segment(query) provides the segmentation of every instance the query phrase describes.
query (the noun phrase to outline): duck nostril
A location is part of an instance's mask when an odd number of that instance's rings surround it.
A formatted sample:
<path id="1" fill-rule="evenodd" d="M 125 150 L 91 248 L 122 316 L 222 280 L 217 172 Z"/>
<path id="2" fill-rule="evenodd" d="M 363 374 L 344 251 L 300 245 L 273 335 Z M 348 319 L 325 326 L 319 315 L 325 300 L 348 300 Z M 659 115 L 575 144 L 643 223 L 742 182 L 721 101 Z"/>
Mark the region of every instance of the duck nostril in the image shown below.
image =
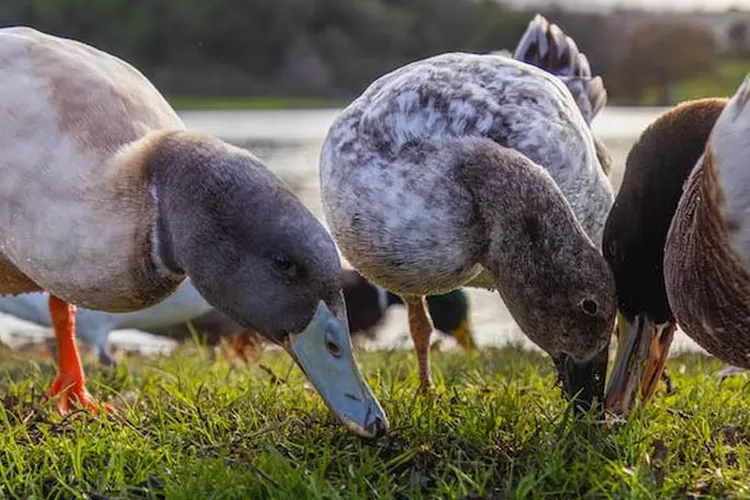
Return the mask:
<path id="1" fill-rule="evenodd" d="M 328 342 L 327 340 L 326 346 L 327 350 L 335 357 L 340 357 L 341 355 L 341 351 L 338 345 L 334 342 L 329 340 Z"/>

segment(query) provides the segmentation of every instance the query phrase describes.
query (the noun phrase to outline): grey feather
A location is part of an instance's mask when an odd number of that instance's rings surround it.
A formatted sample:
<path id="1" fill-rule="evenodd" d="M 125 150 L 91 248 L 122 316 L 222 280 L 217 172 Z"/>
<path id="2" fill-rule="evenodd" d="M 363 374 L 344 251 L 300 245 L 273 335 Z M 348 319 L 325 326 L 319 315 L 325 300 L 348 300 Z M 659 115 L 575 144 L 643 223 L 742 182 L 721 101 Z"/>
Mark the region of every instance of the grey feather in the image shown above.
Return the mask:
<path id="1" fill-rule="evenodd" d="M 586 122 L 590 124 L 596 115 L 607 102 L 607 94 L 601 77 L 593 75 L 588 59 L 584 54 L 580 52 L 575 41 L 564 33 L 557 25 L 551 24 L 542 16 L 538 14 L 530 23 L 515 50 L 513 57 L 518 60 L 531 64 L 559 77 L 570 90 Z"/>

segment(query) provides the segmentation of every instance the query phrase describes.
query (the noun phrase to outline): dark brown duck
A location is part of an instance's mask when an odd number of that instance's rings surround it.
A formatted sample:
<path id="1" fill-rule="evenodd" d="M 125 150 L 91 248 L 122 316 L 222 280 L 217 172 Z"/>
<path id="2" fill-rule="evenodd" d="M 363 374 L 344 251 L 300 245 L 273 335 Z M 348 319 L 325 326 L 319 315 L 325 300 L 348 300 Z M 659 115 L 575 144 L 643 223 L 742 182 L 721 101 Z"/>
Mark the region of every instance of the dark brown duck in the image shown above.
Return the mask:
<path id="1" fill-rule="evenodd" d="M 713 129 L 705 153 L 690 176 L 672 222 L 665 245 L 664 275 L 669 302 L 682 329 L 694 340 L 710 353 L 726 362 L 742 368 L 750 368 L 750 221 L 747 214 L 750 206 L 750 108 L 746 105 L 750 94 L 750 79 L 747 79 L 727 105 Z"/>
<path id="2" fill-rule="evenodd" d="M 664 247 L 668 230 L 683 192 L 683 185 L 702 154 L 714 124 L 726 105 L 727 99 L 708 98 L 682 103 L 661 116 L 644 131 L 632 147 L 627 157 L 624 178 L 605 226 L 603 240 L 603 253 L 614 273 L 618 300 L 618 357 L 607 390 L 608 408 L 624 413 L 632 405 L 637 385 L 641 385 L 641 400 L 647 400 L 656 389 L 676 326 L 675 317 L 669 304 L 664 279 Z M 641 363 L 648 357 L 649 361 L 645 367 Z"/>
<path id="3" fill-rule="evenodd" d="M 687 335 L 713 355 L 731 364 L 745 368 L 750 367 L 750 279 L 748 264 L 750 252 L 750 231 L 746 214 L 750 205 L 748 154 L 750 150 L 750 109 L 746 106 L 750 89 L 750 80 L 746 80 L 731 100 L 706 100 L 682 105 L 660 119 L 660 132 L 653 126 L 645 133 L 658 143 L 666 154 L 678 154 L 683 147 L 701 147 L 695 159 L 685 156 L 682 163 L 673 165 L 671 181 L 656 184 L 636 168 L 630 178 L 627 173 L 616 206 L 621 198 L 642 210 L 645 221 L 633 215 L 630 222 L 634 236 L 626 236 L 627 213 L 612 212 L 605 234 L 605 252 L 616 274 L 623 331 L 629 329 L 628 338 L 620 350 L 608 391 L 608 407 L 618 411 L 627 411 L 632 404 L 636 384 L 640 383 L 642 398 L 647 399 L 653 391 L 664 364 L 676 322 Z M 643 252 L 652 259 L 630 267 L 622 265 L 632 256 L 624 243 L 629 239 L 641 240 Z M 672 211 L 666 204 L 657 209 L 658 198 L 664 195 L 673 196 L 676 191 L 677 201 Z M 706 135 L 697 145 L 687 146 L 690 132 Z M 664 282 L 655 294 L 646 290 L 648 280 Z M 651 161 L 652 170 L 664 173 L 668 163 Z M 642 297 L 656 297 L 633 308 L 633 302 L 640 292 Z M 689 127 L 681 129 L 677 124 L 691 122 L 701 130 Z M 664 235 L 663 245 L 656 236 L 649 241 L 651 234 Z M 663 256 L 663 266 L 658 259 L 659 249 Z M 627 325 L 628 315 L 635 320 Z M 650 272 L 648 264 L 656 265 Z M 670 221 L 665 231 L 664 221 Z M 639 289 L 637 279 L 643 280 Z"/>

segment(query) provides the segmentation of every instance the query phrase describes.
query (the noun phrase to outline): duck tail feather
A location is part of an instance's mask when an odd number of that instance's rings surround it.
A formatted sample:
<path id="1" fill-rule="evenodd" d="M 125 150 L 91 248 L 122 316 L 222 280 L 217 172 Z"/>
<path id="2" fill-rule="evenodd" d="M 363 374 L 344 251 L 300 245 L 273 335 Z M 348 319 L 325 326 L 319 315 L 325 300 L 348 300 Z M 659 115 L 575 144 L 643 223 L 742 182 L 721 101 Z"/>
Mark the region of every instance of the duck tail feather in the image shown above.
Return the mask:
<path id="1" fill-rule="evenodd" d="M 607 95 L 603 81 L 600 76 L 593 76 L 588 58 L 580 52 L 575 41 L 564 33 L 557 25 L 549 23 L 542 15 L 537 14 L 529 24 L 521 38 L 513 54 L 514 59 L 533 65 L 559 77 L 570 90 L 580 109 L 586 122 L 590 124 L 593 119 L 607 101 Z"/>

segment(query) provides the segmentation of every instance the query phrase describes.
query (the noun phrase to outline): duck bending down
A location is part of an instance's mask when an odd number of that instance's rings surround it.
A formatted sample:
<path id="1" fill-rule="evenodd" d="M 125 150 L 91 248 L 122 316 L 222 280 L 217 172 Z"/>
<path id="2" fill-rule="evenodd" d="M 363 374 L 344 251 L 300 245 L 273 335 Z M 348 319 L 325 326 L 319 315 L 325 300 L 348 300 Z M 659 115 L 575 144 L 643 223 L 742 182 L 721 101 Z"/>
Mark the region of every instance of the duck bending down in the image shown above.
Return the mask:
<path id="1" fill-rule="evenodd" d="M 421 388 L 430 389 L 429 339 L 432 328 L 423 297 L 467 286 L 495 287 L 517 323 L 531 340 L 552 355 L 567 393 L 588 401 L 603 394 L 608 345 L 613 326 L 616 305 L 612 274 L 599 249 L 605 219 L 613 199 L 612 189 L 598 159 L 592 133 L 565 82 L 545 70 L 505 56 L 447 53 L 411 63 L 377 79 L 333 123 L 322 146 L 320 175 L 325 219 L 344 256 L 367 279 L 403 297 L 417 356 Z M 571 46 L 536 18 L 524 36 L 546 41 L 529 45 L 530 50 L 548 50 L 576 65 L 581 59 L 569 57 Z M 591 76 L 571 77 L 571 81 L 591 80 Z"/>
<path id="2" fill-rule="evenodd" d="M 176 113 L 142 73 L 120 59 L 80 42 L 48 35 L 24 26 L 0 29 L 0 120 L 0 294 L 46 291 L 59 354 L 58 374 L 50 392 L 60 396 L 60 409 L 66 412 L 72 403 L 94 408 L 94 401 L 87 391 L 75 340 L 75 305 L 112 312 L 128 312 L 151 306 L 166 298 L 188 277 L 208 302 L 244 326 L 256 328 L 289 352 L 337 416 L 353 431 L 369 437 L 384 432 L 387 425 L 382 409 L 358 371 L 352 355 L 340 279 L 340 262 L 333 240 L 320 223 L 284 185 L 250 153 L 213 138 L 187 131 Z"/>
<path id="3" fill-rule="evenodd" d="M 649 221 L 670 221 L 661 240 L 651 239 L 652 253 L 663 247 L 663 288 L 657 291 L 665 295 L 671 315 L 661 320 L 650 316 L 647 309 L 632 325 L 627 344 L 616 360 L 614 375 L 607 390 L 607 405 L 617 412 L 627 412 L 634 401 L 634 393 L 640 385 L 643 401 L 653 392 L 653 378 L 662 370 L 667 356 L 676 322 L 689 337 L 715 357 L 740 368 L 750 368 L 750 264 L 750 234 L 748 216 L 750 212 L 750 173 L 746 158 L 750 150 L 750 75 L 730 100 L 716 99 L 681 105 L 660 119 L 660 126 L 662 135 L 653 137 L 668 154 L 673 148 L 679 156 L 680 144 L 688 144 L 675 123 L 692 123 L 702 136 L 692 138 L 700 149 L 677 167 L 681 175 L 664 175 L 665 183 L 646 191 L 637 190 L 645 181 L 633 175 L 633 190 L 629 202 L 637 206 L 653 206 Z M 678 191 L 677 203 L 658 205 L 661 191 Z M 653 231 L 648 223 L 634 229 L 647 234 Z M 669 163 L 664 161 L 650 165 L 654 169 L 666 169 Z M 643 288 L 641 294 L 656 293 Z"/>
<path id="4" fill-rule="evenodd" d="M 729 100 L 720 98 L 706 98 L 682 103 L 659 117 L 639 137 L 629 151 L 622 183 L 606 223 L 603 240 L 603 253 L 614 273 L 618 300 L 618 317 L 617 322 L 618 354 L 606 390 L 607 409 L 619 414 L 628 413 L 638 397 L 643 404 L 653 395 L 663 372 L 672 340 L 677 327 L 677 319 L 669 302 L 664 273 L 665 245 L 668 231 L 683 193 L 683 186 L 705 150 L 710 133 Z"/>

